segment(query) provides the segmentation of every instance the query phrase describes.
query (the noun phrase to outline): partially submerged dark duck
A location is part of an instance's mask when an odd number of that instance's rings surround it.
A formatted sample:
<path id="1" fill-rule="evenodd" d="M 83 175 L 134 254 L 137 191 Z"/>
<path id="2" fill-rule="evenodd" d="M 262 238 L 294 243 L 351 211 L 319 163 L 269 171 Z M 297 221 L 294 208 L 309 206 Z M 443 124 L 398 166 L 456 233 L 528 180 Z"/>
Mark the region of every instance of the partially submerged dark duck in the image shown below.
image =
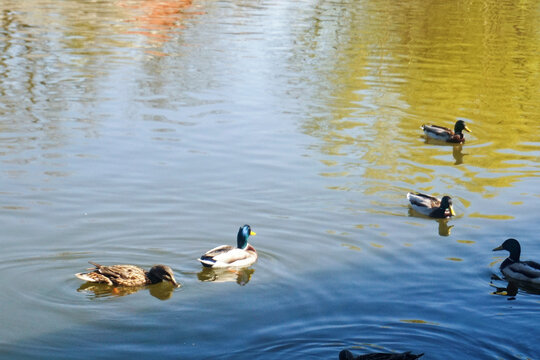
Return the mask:
<path id="1" fill-rule="evenodd" d="M 426 124 L 422 125 L 421 129 L 422 128 L 427 137 L 434 139 L 451 143 L 462 143 L 466 141 L 463 134 L 463 130 L 468 132 L 472 132 L 465 124 L 464 120 L 458 120 L 455 124 L 453 131 L 448 128 L 436 125 Z"/>
<path id="2" fill-rule="evenodd" d="M 343 349 L 339 354 L 339 360 L 414 360 L 419 358 L 424 355 L 423 353 L 418 355 L 410 353 L 410 351 L 402 353 L 375 353 L 360 355 L 353 355 L 349 350 Z"/>
<path id="3" fill-rule="evenodd" d="M 503 274 L 509 278 L 535 285 L 540 286 L 540 264 L 533 261 L 520 261 L 521 247 L 519 243 L 516 239 L 511 238 L 506 240 L 498 247 L 493 249 L 493 251 L 507 250 L 510 254 L 500 265 L 500 269 Z"/>
<path id="4" fill-rule="evenodd" d="M 178 286 L 171 268 L 165 265 L 155 265 L 148 271 L 133 265 L 119 265 L 105 266 L 92 262 L 88 262 L 96 267 L 93 271 L 86 273 L 78 273 L 74 275 L 78 278 L 89 282 L 100 283 L 104 283 L 109 285 L 132 286 L 140 286 L 154 284 L 164 281 L 170 281 L 174 286 Z"/>
<path id="5" fill-rule="evenodd" d="M 441 199 L 425 194 L 419 193 L 407 193 L 407 197 L 413 210 L 433 218 L 446 218 L 452 216 L 456 216 L 452 205 L 452 201 L 449 196 L 445 196 Z"/>

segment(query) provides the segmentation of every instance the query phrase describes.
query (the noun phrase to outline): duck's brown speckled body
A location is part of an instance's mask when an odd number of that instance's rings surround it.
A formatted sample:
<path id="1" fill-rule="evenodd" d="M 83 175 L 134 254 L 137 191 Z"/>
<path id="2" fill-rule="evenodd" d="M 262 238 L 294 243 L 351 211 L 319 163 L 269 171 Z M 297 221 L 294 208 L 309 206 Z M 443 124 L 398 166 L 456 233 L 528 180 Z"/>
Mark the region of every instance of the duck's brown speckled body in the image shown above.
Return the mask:
<path id="1" fill-rule="evenodd" d="M 171 268 L 165 265 L 155 265 L 148 271 L 133 265 L 119 265 L 105 266 L 92 262 L 88 262 L 96 267 L 93 271 L 86 273 L 78 273 L 74 275 L 83 280 L 91 282 L 102 283 L 110 285 L 131 286 L 140 286 L 154 284 L 163 281 L 170 281 L 173 285 L 178 286 Z"/>

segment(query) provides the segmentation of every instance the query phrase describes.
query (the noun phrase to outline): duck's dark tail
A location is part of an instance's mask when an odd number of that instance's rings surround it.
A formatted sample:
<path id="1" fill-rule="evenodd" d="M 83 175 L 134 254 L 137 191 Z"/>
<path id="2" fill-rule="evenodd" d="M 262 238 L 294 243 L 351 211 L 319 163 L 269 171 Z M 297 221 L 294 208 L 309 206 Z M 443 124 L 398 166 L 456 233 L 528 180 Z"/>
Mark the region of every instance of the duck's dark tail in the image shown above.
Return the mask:
<path id="1" fill-rule="evenodd" d="M 98 269 L 99 269 L 103 266 L 99 264 L 91 261 L 88 261 L 89 263 L 93 265 Z M 91 270 L 90 268 L 89 270 Z"/>

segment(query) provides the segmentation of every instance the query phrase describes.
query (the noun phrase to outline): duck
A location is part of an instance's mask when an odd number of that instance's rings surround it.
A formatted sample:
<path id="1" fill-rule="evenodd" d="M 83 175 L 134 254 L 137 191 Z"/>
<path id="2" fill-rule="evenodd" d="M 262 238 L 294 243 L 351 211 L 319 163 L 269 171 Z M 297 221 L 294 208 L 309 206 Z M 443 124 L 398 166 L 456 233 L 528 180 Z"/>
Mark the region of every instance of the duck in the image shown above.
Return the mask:
<path id="1" fill-rule="evenodd" d="M 102 283 L 109 285 L 116 285 L 132 287 L 137 286 L 141 286 L 159 283 L 163 281 L 170 281 L 175 287 L 179 286 L 170 267 L 165 265 L 155 265 L 148 271 L 134 265 L 118 265 L 104 266 L 95 262 L 89 261 L 95 268 L 87 269 L 92 271 L 85 273 L 79 273 L 75 274 L 76 277 L 87 282 Z"/>
<path id="2" fill-rule="evenodd" d="M 253 236 L 257 234 L 251 229 L 250 225 L 246 224 L 239 228 L 237 236 L 237 246 L 235 247 L 228 245 L 222 245 L 212 249 L 203 254 L 198 260 L 205 267 L 217 268 L 234 267 L 246 267 L 250 266 L 256 262 L 258 257 L 257 253 L 254 247 L 248 243 L 249 236 Z"/>
<path id="3" fill-rule="evenodd" d="M 423 356 L 423 353 L 417 355 L 413 354 L 409 351 L 401 353 L 373 353 L 361 355 L 353 355 L 349 350 L 343 349 L 339 354 L 339 360 L 414 360 L 419 358 Z"/>
<path id="4" fill-rule="evenodd" d="M 425 124 L 421 126 L 423 130 L 427 137 L 438 140 L 444 141 L 450 143 L 462 143 L 466 141 L 463 134 L 463 130 L 468 132 L 472 132 L 465 124 L 464 120 L 458 120 L 455 124 L 453 132 L 451 129 L 437 125 Z"/>
<path id="5" fill-rule="evenodd" d="M 407 197 L 413 210 L 433 218 L 445 218 L 455 216 L 455 213 L 452 204 L 452 199 L 448 196 L 444 196 L 440 199 L 426 194 L 418 193 L 407 193 Z"/>
<path id="6" fill-rule="evenodd" d="M 501 263 L 500 268 L 501 272 L 507 277 L 516 280 L 525 282 L 534 285 L 540 285 L 540 264 L 533 261 L 520 261 L 521 249 L 520 243 L 515 238 L 510 238 L 506 240 L 499 246 L 493 249 L 493 251 L 497 251 L 506 250 L 511 254 Z"/>

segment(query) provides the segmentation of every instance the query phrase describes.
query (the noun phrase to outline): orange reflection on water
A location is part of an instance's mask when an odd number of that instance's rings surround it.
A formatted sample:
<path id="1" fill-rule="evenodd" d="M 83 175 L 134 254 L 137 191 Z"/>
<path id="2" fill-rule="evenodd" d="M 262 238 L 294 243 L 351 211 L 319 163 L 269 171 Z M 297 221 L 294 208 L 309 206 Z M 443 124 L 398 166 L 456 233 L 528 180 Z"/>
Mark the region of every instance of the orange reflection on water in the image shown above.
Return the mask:
<path id="1" fill-rule="evenodd" d="M 185 28 L 183 20 L 194 15 L 202 14 L 202 12 L 186 11 L 191 9 L 193 4 L 193 0 L 145 0 L 141 1 L 120 1 L 118 5 L 129 10 L 134 14 L 126 21 L 134 23 L 139 30 L 134 30 L 127 32 L 131 34 L 140 34 L 159 42 L 164 42 L 170 39 L 172 30 Z"/>

